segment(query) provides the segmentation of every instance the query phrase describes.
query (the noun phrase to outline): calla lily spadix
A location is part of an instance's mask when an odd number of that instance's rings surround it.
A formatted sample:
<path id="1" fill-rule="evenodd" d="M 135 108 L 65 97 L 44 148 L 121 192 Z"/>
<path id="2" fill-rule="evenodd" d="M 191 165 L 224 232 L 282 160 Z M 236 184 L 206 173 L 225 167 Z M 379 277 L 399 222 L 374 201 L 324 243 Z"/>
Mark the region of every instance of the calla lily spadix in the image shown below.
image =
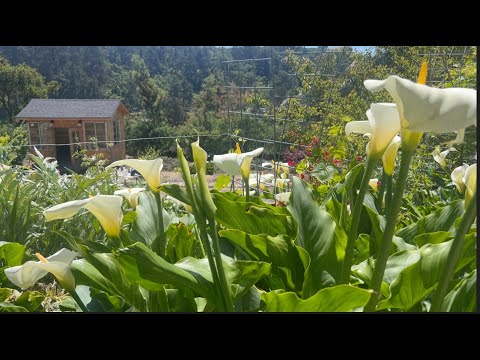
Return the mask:
<path id="1" fill-rule="evenodd" d="M 434 158 L 435 161 L 443 168 L 447 167 L 446 166 L 446 156 L 452 151 L 456 151 L 456 149 L 452 147 L 442 152 L 440 152 L 440 148 L 441 147 L 437 146 L 432 154 Z"/>
<path id="2" fill-rule="evenodd" d="M 126 165 L 136 170 L 143 176 L 152 192 L 158 193 L 161 182 L 161 171 L 163 167 L 163 160 L 160 158 L 153 160 L 127 159 L 116 161 L 106 167 L 107 168 Z"/>
<path id="3" fill-rule="evenodd" d="M 113 194 L 118 195 L 125 197 L 130 204 L 133 210 L 135 210 L 137 205 L 138 205 L 138 197 L 140 192 L 145 191 L 145 188 L 127 188 L 129 189 L 116 190 Z"/>
<path id="4" fill-rule="evenodd" d="M 384 89 L 388 91 L 397 105 L 401 121 L 401 126 L 413 132 L 429 132 L 440 133 L 457 132 L 457 137 L 453 142 L 462 142 L 464 133 L 463 129 L 471 125 L 476 125 L 477 120 L 476 115 L 476 90 L 464 88 L 452 88 L 442 89 L 434 88 L 393 75 L 383 80 L 365 80 L 364 84 L 367 89 L 373 92 L 377 92 Z"/>
<path id="5" fill-rule="evenodd" d="M 463 164 L 463 165 L 458 167 L 453 170 L 451 174 L 451 178 L 453 183 L 456 187 L 459 193 L 463 194 L 465 190 L 465 184 L 463 179 L 465 174 L 466 169 L 469 167 L 467 164 Z"/>
<path id="6" fill-rule="evenodd" d="M 107 235 L 111 237 L 118 237 L 120 233 L 122 219 L 123 215 L 121 207 L 122 203 L 122 197 L 115 195 L 98 195 L 82 200 L 71 201 L 50 207 L 43 212 L 47 222 L 54 220 L 72 218 L 80 209 L 84 208 L 88 210 L 97 218 Z"/>
<path id="7" fill-rule="evenodd" d="M 214 155 L 213 162 L 222 170 L 229 175 L 234 176 L 240 175 L 244 178 L 249 178 L 250 168 L 251 162 L 253 158 L 259 155 L 263 152 L 264 148 L 262 147 L 249 152 L 239 154 L 235 153 L 231 153 L 220 155 Z"/>
<path id="8" fill-rule="evenodd" d="M 367 155 L 371 157 L 381 156 L 385 151 L 395 136 L 400 130 L 400 122 L 398 112 L 395 104 L 391 103 L 372 103 L 370 108 L 366 114 L 369 121 L 353 121 L 346 124 L 345 129 L 346 135 L 352 133 L 371 134 L 371 138 L 367 146 Z"/>
<path id="9" fill-rule="evenodd" d="M 24 265 L 11 267 L 4 270 L 5 274 L 10 281 L 17 286 L 24 289 L 31 287 L 40 279 L 49 273 L 52 273 L 62 286 L 69 291 L 75 290 L 75 279 L 70 269 L 70 265 L 74 259 L 79 254 L 64 248 L 45 259 L 41 254 L 35 254 L 40 261 L 28 261 L 23 264 Z"/>

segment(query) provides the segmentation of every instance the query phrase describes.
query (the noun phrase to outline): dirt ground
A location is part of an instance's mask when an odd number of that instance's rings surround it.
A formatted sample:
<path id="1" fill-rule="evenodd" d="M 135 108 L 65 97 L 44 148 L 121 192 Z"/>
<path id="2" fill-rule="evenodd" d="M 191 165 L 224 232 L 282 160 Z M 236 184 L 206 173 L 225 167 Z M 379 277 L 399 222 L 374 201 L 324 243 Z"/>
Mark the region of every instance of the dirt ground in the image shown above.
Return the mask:
<path id="1" fill-rule="evenodd" d="M 161 174 L 161 180 L 162 184 L 167 183 L 172 183 L 177 184 L 183 186 L 184 184 L 181 173 L 180 172 L 172 171 L 162 171 Z M 213 188 L 214 185 L 217 177 L 217 175 L 207 175 L 207 181 L 210 188 Z"/>

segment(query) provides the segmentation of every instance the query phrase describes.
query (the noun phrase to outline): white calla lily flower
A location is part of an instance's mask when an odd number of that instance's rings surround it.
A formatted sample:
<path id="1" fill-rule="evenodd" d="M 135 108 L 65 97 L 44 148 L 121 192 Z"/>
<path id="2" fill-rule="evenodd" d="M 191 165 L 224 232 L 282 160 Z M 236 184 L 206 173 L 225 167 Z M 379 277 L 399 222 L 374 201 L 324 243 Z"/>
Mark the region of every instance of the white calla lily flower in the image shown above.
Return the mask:
<path id="1" fill-rule="evenodd" d="M 163 160 L 160 158 L 153 160 L 127 159 L 116 161 L 106 167 L 108 168 L 125 165 L 130 167 L 136 170 L 143 176 L 152 192 L 159 193 L 159 188 L 161 184 L 161 171 L 163 168 Z"/>
<path id="2" fill-rule="evenodd" d="M 477 102 L 476 95 L 476 90 L 463 88 L 452 88 L 442 89 L 434 88 L 393 75 L 383 80 L 365 80 L 364 84 L 367 89 L 373 92 L 377 92 L 384 89 L 388 91 L 397 105 L 401 121 L 401 127 L 413 132 L 429 132 L 440 133 L 457 132 L 457 137 L 453 142 L 462 142 L 464 134 L 463 129 L 471 125 L 476 125 L 477 120 L 476 115 L 476 106 Z"/>
<path id="3" fill-rule="evenodd" d="M 367 156 L 381 156 L 385 151 L 393 139 L 398 133 L 400 130 L 400 120 L 396 105 L 392 103 L 372 103 L 370 108 L 366 114 L 369 121 L 353 121 L 346 124 L 345 129 L 346 135 L 352 133 L 371 134 L 369 143 L 367 145 Z"/>
<path id="4" fill-rule="evenodd" d="M 458 167 L 453 170 L 451 174 L 451 178 L 453 183 L 456 187 L 459 193 L 464 194 L 462 193 L 466 190 L 465 189 L 464 177 L 466 169 L 469 167 L 467 164 L 463 164 L 463 165 Z"/>
<path id="5" fill-rule="evenodd" d="M 98 195 L 82 200 L 71 201 L 50 207 L 43 212 L 47 222 L 54 220 L 72 218 L 82 207 L 88 210 L 97 218 L 107 235 L 111 237 L 119 237 L 123 215 L 121 207 L 122 203 L 122 197 L 115 195 Z"/>
<path id="6" fill-rule="evenodd" d="M 20 266 L 16 266 L 5 269 L 4 272 L 8 279 L 17 286 L 24 289 L 31 287 L 40 279 L 51 272 L 64 288 L 70 291 L 75 290 L 75 280 L 73 274 L 70 269 L 70 266 L 75 257 L 79 255 L 79 254 L 64 248 L 46 259 L 38 253 L 36 255 L 40 260 L 39 262 L 29 261 Z"/>
<path id="7" fill-rule="evenodd" d="M 291 194 L 291 192 L 284 192 L 280 193 L 277 193 L 275 196 L 276 200 L 281 202 L 285 204 L 287 204 L 289 201 Z"/>
<path id="8" fill-rule="evenodd" d="M 378 192 L 378 188 L 380 184 L 379 180 L 377 179 L 379 178 L 372 178 L 374 179 L 370 179 L 369 183 L 368 183 L 370 187 L 375 191 L 373 192 Z"/>
<path id="9" fill-rule="evenodd" d="M 456 151 L 456 149 L 452 147 L 442 152 L 440 152 L 440 148 L 441 147 L 437 146 L 432 154 L 435 161 L 443 168 L 447 167 L 446 166 L 446 156 L 452 151 Z"/>
<path id="10" fill-rule="evenodd" d="M 116 190 L 113 195 L 119 195 L 125 197 L 130 204 L 133 210 L 135 210 L 137 205 L 138 205 L 138 201 L 139 193 L 146 190 L 144 189 L 146 188 L 127 188 L 129 189 Z"/>
<path id="11" fill-rule="evenodd" d="M 463 180 L 466 189 L 465 194 L 465 208 L 467 208 L 469 204 L 476 192 L 477 185 L 476 180 L 477 182 L 477 165 L 476 163 L 471 165 L 465 170 L 465 172 Z M 472 200 L 476 201 L 476 198 Z"/>
<path id="12" fill-rule="evenodd" d="M 235 153 L 231 153 L 220 155 L 214 155 L 213 162 L 222 170 L 229 175 L 234 176 L 240 175 L 245 178 L 249 178 L 250 168 L 251 162 L 253 158 L 259 155 L 263 152 L 264 148 L 262 147 L 249 152 L 239 154 Z"/>
<path id="13" fill-rule="evenodd" d="M 385 173 L 390 176 L 392 175 L 394 170 L 396 157 L 399 149 L 401 145 L 401 137 L 397 135 L 396 135 L 390 143 L 389 145 L 382 156 L 382 161 Z"/>

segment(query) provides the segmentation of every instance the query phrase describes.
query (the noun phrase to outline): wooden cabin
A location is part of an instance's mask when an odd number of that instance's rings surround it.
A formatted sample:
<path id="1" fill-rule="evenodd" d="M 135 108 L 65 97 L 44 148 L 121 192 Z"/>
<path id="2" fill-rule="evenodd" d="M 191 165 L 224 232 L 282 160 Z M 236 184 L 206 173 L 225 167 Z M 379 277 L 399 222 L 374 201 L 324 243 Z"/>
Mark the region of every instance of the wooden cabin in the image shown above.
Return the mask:
<path id="1" fill-rule="evenodd" d="M 44 156 L 53 157 L 57 159 L 60 169 L 68 168 L 77 172 L 81 171 L 81 160 L 72 156 L 77 150 L 86 149 L 89 156 L 102 152 L 110 162 L 125 158 L 125 141 L 125 131 L 124 118 L 129 112 L 120 100 L 110 99 L 32 99 L 28 104 L 16 117 L 16 121 L 24 121 L 28 127 L 29 139 L 29 145 L 35 145 Z M 91 137 L 96 139 L 98 151 L 91 142 Z M 32 146 L 29 151 L 34 151 Z"/>

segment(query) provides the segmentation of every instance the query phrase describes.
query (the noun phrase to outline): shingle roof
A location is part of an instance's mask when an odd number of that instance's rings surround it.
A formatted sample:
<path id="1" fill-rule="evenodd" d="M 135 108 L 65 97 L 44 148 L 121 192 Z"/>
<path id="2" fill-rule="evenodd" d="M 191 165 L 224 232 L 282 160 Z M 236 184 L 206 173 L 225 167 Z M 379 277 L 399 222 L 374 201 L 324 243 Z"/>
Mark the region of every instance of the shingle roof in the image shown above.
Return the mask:
<path id="1" fill-rule="evenodd" d="M 120 100 L 112 99 L 32 99 L 24 109 L 17 114 L 16 118 L 47 118 L 51 119 L 60 118 L 111 118 L 114 114 L 121 102 Z"/>

